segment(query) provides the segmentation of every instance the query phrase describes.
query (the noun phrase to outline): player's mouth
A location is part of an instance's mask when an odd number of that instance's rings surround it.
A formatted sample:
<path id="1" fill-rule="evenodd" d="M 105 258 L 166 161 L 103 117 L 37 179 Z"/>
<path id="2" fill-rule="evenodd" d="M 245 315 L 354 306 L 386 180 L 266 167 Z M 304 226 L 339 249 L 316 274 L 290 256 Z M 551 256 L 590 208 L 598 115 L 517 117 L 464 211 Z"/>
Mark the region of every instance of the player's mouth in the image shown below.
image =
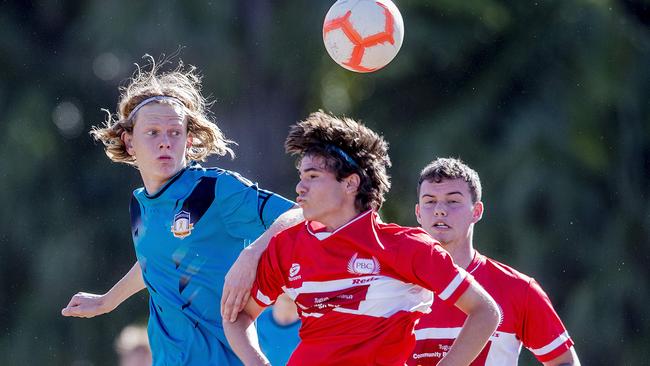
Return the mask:
<path id="1" fill-rule="evenodd" d="M 432 228 L 433 228 L 437 230 L 446 230 L 451 229 L 451 227 L 445 223 L 441 221 L 440 221 L 433 223 Z"/>
<path id="2" fill-rule="evenodd" d="M 162 155 L 157 158 L 160 161 L 167 162 L 172 160 L 172 157 L 169 155 Z"/>

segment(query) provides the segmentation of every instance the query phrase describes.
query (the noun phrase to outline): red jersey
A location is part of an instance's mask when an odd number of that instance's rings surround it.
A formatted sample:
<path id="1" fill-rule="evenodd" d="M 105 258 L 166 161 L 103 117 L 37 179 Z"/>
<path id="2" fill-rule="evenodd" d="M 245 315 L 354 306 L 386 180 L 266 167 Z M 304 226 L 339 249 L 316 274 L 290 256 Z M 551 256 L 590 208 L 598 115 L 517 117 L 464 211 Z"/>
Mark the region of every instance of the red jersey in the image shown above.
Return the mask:
<path id="1" fill-rule="evenodd" d="M 528 348 L 540 362 L 549 361 L 559 356 L 573 346 L 573 342 L 546 294 L 535 280 L 503 264 L 477 253 L 467 269 L 495 300 L 500 308 L 502 317 L 499 326 L 488 342 L 486 346 L 471 365 L 476 366 L 504 366 L 517 365 L 519 354 L 522 344 Z M 430 313 L 424 316 L 416 326 L 416 346 L 407 364 L 412 366 L 436 365 L 447 352 L 458 335 L 467 315 L 458 309 L 441 302 L 434 302 Z"/>
<path id="2" fill-rule="evenodd" d="M 381 223 L 375 212 L 367 211 L 332 233 L 327 233 L 322 225 L 315 222 L 305 222 L 281 232 L 274 237 L 260 259 L 256 280 L 251 291 L 252 297 L 262 306 L 271 305 L 283 290 L 296 302 L 302 322 L 300 333 L 301 341 L 290 358 L 288 365 L 404 365 L 415 343 L 413 328 L 415 321 L 430 309 L 434 292 L 442 299 L 452 304 L 467 290 L 471 276 L 454 264 L 450 255 L 443 249 L 423 230 Z"/>

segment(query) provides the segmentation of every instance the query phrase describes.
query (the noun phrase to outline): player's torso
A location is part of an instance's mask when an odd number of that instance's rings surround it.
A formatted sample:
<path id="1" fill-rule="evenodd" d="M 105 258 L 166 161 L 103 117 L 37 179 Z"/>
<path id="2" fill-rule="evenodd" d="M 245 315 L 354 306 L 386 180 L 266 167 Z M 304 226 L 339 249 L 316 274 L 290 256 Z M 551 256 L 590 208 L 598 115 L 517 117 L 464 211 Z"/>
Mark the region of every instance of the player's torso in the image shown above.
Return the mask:
<path id="1" fill-rule="evenodd" d="M 144 278 L 157 311 L 162 314 L 181 313 L 192 320 L 215 324 L 220 321 L 218 305 L 224 276 L 244 245 L 248 244 L 246 239 L 230 237 L 220 217 L 215 195 L 215 186 L 219 178 L 217 174 L 200 174 L 194 171 L 188 171 L 157 197 L 151 198 L 136 194 L 137 199 L 133 200 L 131 206 L 134 243 L 138 260 L 142 268 Z"/>
<path id="2" fill-rule="evenodd" d="M 497 329 L 490 338 L 486 346 L 471 365 L 476 366 L 509 366 L 516 365 L 522 344 L 517 335 L 518 329 L 521 325 L 523 310 L 523 282 L 513 281 L 481 265 L 473 271 L 469 268 L 468 269 L 478 283 L 482 285 L 495 300 L 499 306 L 502 316 Z M 408 365 L 435 365 L 446 355 L 455 339 L 458 335 L 466 319 L 466 314 L 459 309 L 443 302 L 436 298 L 431 308 L 431 312 L 422 317 L 416 327 L 416 346 L 412 356 L 408 361 Z"/>
<path id="3" fill-rule="evenodd" d="M 283 248 L 281 268 L 284 276 L 285 292 L 296 302 L 303 324 L 300 332 L 302 341 L 294 357 L 299 357 L 303 354 L 313 354 L 312 349 L 318 349 L 323 362 L 311 358 L 310 362 L 317 364 L 352 363 L 359 364 L 373 364 L 376 360 L 375 356 L 384 351 L 399 359 L 404 352 L 404 347 L 412 347 L 412 329 L 414 321 L 428 308 L 433 294 L 419 286 L 405 282 L 393 266 L 393 253 L 381 250 L 370 236 L 362 235 L 367 241 L 354 240 L 360 236 L 335 234 L 323 240 L 318 239 L 306 229 L 297 237 L 293 246 Z"/>

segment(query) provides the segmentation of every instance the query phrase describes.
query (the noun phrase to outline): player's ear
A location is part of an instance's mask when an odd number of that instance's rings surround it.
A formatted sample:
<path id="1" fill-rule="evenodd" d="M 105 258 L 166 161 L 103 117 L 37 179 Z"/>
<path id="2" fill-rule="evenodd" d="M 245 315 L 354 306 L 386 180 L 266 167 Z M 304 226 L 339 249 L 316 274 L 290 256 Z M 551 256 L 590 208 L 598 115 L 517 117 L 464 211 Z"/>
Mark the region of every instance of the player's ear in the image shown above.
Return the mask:
<path id="1" fill-rule="evenodd" d="M 186 145 L 186 148 L 189 149 L 192 147 L 193 141 L 193 137 L 191 133 L 188 133 Z"/>
<path id="2" fill-rule="evenodd" d="M 422 225 L 420 213 L 420 209 L 419 204 L 416 203 L 415 206 L 415 214 L 417 222 L 421 225 Z"/>
<path id="3" fill-rule="evenodd" d="M 346 191 L 350 193 L 357 193 L 360 185 L 360 177 L 358 174 L 354 173 L 349 176 L 345 178 L 346 184 Z"/>
<path id="4" fill-rule="evenodd" d="M 120 136 L 120 138 L 125 146 L 127 153 L 132 156 L 135 156 L 135 152 L 133 148 L 132 139 L 132 134 L 124 130 Z"/>
<path id="5" fill-rule="evenodd" d="M 473 218 L 472 222 L 475 223 L 481 220 L 484 211 L 484 207 L 483 202 L 479 201 L 473 204 Z"/>

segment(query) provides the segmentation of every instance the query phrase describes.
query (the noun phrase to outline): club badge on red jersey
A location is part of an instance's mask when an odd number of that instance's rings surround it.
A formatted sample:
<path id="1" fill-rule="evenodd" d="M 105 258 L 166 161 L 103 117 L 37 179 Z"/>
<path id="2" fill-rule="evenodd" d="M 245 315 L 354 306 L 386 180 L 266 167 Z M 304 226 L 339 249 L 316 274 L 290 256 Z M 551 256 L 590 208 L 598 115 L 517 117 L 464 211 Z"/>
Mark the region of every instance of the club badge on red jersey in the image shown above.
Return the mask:
<path id="1" fill-rule="evenodd" d="M 374 256 L 370 259 L 366 258 L 359 258 L 356 252 L 351 258 L 348 263 L 347 268 L 348 272 L 352 274 L 363 275 L 374 275 L 380 273 L 380 264 L 378 260 Z"/>
<path id="2" fill-rule="evenodd" d="M 193 228 L 193 224 L 190 220 L 190 213 L 186 211 L 182 210 L 174 216 L 173 223 L 171 227 L 171 231 L 174 237 L 182 239 L 190 235 Z"/>

